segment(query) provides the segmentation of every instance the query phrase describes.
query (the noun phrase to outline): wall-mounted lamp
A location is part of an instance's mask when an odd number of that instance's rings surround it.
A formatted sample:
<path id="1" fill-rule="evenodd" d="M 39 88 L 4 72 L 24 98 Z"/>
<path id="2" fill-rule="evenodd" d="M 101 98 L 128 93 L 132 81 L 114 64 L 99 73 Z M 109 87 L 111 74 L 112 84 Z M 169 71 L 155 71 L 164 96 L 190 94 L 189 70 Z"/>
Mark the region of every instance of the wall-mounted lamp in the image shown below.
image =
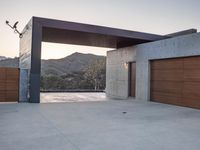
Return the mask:
<path id="1" fill-rule="evenodd" d="M 125 69 L 128 69 L 128 64 L 130 63 L 126 62 L 124 64 Z"/>
<path id="2" fill-rule="evenodd" d="M 20 36 L 18 37 L 21 38 L 23 37 L 23 33 L 19 32 L 18 28 L 17 30 L 17 25 L 19 22 L 18 21 L 16 22 L 15 23 L 13 26 L 8 23 L 10 22 L 6 20 L 6 22 L 5 22 L 8 26 L 14 30 L 14 33 L 16 33 Z"/>

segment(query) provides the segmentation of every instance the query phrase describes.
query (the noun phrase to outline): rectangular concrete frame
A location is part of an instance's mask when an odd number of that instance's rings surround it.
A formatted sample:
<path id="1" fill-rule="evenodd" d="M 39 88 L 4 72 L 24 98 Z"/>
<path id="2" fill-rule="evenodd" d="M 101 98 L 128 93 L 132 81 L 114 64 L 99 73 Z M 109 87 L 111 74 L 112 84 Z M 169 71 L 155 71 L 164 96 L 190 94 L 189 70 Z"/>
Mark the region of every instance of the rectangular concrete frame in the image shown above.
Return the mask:
<path id="1" fill-rule="evenodd" d="M 132 61 L 136 61 L 136 99 L 141 100 L 150 101 L 150 60 L 162 59 L 173 58 L 183 57 L 196 56 L 200 56 L 200 33 L 194 33 L 192 34 L 184 35 L 171 38 L 153 42 L 142 44 L 125 48 L 117 49 L 119 50 L 109 51 L 107 54 L 107 75 L 106 73 L 107 78 L 106 85 L 107 85 L 106 90 L 108 96 L 115 98 L 125 99 L 128 98 L 128 70 L 125 64 Z"/>
<path id="2" fill-rule="evenodd" d="M 40 103 L 40 79 L 41 57 L 41 41 L 49 42 L 70 44 L 74 44 L 81 45 L 102 47 L 115 48 L 120 48 L 138 44 L 154 41 L 166 38 L 168 37 L 151 34 L 139 32 L 118 29 L 106 27 L 77 23 L 48 19 L 43 18 L 33 17 L 26 26 L 23 31 L 23 36 L 20 40 L 20 69 L 28 69 L 28 96 L 29 102 L 36 103 Z"/>

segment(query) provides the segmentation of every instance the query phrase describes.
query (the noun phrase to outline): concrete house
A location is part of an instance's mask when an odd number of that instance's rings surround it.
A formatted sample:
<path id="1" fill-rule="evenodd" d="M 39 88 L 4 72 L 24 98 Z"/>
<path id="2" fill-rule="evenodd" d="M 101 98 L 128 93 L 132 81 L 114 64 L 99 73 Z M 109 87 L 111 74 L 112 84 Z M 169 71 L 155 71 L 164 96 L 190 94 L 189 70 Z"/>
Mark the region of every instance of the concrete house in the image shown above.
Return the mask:
<path id="1" fill-rule="evenodd" d="M 111 51 L 108 52 L 107 57 L 106 91 L 107 95 L 114 98 L 125 99 L 129 97 L 129 96 L 134 97 L 139 100 L 148 101 L 152 101 L 196 108 L 200 108 L 200 62 L 200 33 L 195 33 L 195 30 L 191 30 L 192 32 L 188 34 L 186 31 L 181 33 L 186 35 L 180 35 L 180 33 L 174 34 L 173 37 L 162 40 L 140 44 Z"/>
<path id="2" fill-rule="evenodd" d="M 24 86 L 24 80 L 20 80 L 20 101 L 27 101 L 35 103 L 40 102 L 40 83 L 41 51 L 41 41 L 59 43 L 85 45 L 90 46 L 105 47 L 115 49 L 107 52 L 106 85 L 106 93 L 108 97 L 118 99 L 126 99 L 129 97 L 133 97 L 139 100 L 148 101 L 153 101 L 172 104 L 189 107 L 200 108 L 200 34 L 194 29 L 184 31 L 172 34 L 162 36 L 153 34 L 111 28 L 71 22 L 48 19 L 43 18 L 33 17 L 23 31 L 23 36 L 20 41 L 20 69 L 29 69 L 28 76 L 28 86 Z M 28 90 L 28 97 L 26 94 L 25 90 Z"/>

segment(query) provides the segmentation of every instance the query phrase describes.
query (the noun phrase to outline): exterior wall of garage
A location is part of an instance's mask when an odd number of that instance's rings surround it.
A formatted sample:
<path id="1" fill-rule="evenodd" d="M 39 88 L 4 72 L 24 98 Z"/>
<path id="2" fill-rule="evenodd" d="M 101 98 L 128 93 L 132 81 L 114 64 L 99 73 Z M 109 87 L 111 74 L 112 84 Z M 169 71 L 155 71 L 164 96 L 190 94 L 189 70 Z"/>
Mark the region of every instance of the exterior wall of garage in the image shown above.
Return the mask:
<path id="1" fill-rule="evenodd" d="M 163 40 L 142 44 L 130 47 L 108 52 L 107 57 L 107 73 L 106 89 L 107 95 L 113 98 L 128 98 L 128 69 L 124 68 L 123 64 L 130 61 L 136 61 L 136 98 L 140 100 L 144 100 L 146 101 L 150 100 L 150 60 L 173 58 L 185 57 L 194 56 L 200 56 L 200 33 L 196 33 L 192 34 L 179 36 Z"/>
<path id="2" fill-rule="evenodd" d="M 164 40 L 149 43 L 138 45 L 133 49 L 136 50 L 137 54 L 136 61 L 136 95 L 137 99 L 144 100 L 150 100 L 150 64 L 149 60 L 161 59 L 172 58 L 185 57 L 192 56 L 196 56 L 200 55 L 200 33 L 193 33 L 195 34 L 191 34 L 172 38 Z"/>
<path id="3" fill-rule="evenodd" d="M 128 96 L 128 66 L 127 62 L 132 62 L 136 60 L 136 51 L 132 48 L 134 47 L 128 47 L 126 48 L 122 48 L 117 50 L 109 51 L 107 52 L 107 56 L 106 75 L 106 93 L 108 97 L 120 99 L 126 99 Z"/>

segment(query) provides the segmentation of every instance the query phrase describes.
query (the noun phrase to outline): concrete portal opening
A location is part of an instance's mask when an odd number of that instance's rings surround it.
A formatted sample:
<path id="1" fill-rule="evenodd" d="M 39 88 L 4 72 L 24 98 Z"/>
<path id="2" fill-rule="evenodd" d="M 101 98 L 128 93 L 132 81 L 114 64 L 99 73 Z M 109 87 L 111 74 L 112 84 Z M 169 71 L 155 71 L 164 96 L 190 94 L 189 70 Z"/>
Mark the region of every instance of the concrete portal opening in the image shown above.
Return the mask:
<path id="1" fill-rule="evenodd" d="M 23 36 L 20 40 L 20 68 L 29 70 L 29 74 L 28 77 L 29 83 L 27 87 L 28 89 L 27 99 L 22 101 L 27 101 L 33 103 L 40 103 L 40 84 L 41 62 L 41 45 L 42 41 L 47 42 L 70 44 L 90 46 L 103 47 L 115 49 L 126 47 L 134 45 L 153 41 L 158 40 L 165 38 L 163 36 L 145 33 L 105 27 L 85 24 L 63 21 L 43 18 L 33 17 L 25 27 L 23 32 Z"/>
<path id="2" fill-rule="evenodd" d="M 102 101 L 106 101 L 105 91 L 106 75 L 106 52 L 111 49 L 106 48 L 87 46 L 67 44 L 53 43 L 46 42 L 42 42 L 41 62 L 40 91 L 40 102 L 43 103 L 73 102 L 81 102 Z"/>

